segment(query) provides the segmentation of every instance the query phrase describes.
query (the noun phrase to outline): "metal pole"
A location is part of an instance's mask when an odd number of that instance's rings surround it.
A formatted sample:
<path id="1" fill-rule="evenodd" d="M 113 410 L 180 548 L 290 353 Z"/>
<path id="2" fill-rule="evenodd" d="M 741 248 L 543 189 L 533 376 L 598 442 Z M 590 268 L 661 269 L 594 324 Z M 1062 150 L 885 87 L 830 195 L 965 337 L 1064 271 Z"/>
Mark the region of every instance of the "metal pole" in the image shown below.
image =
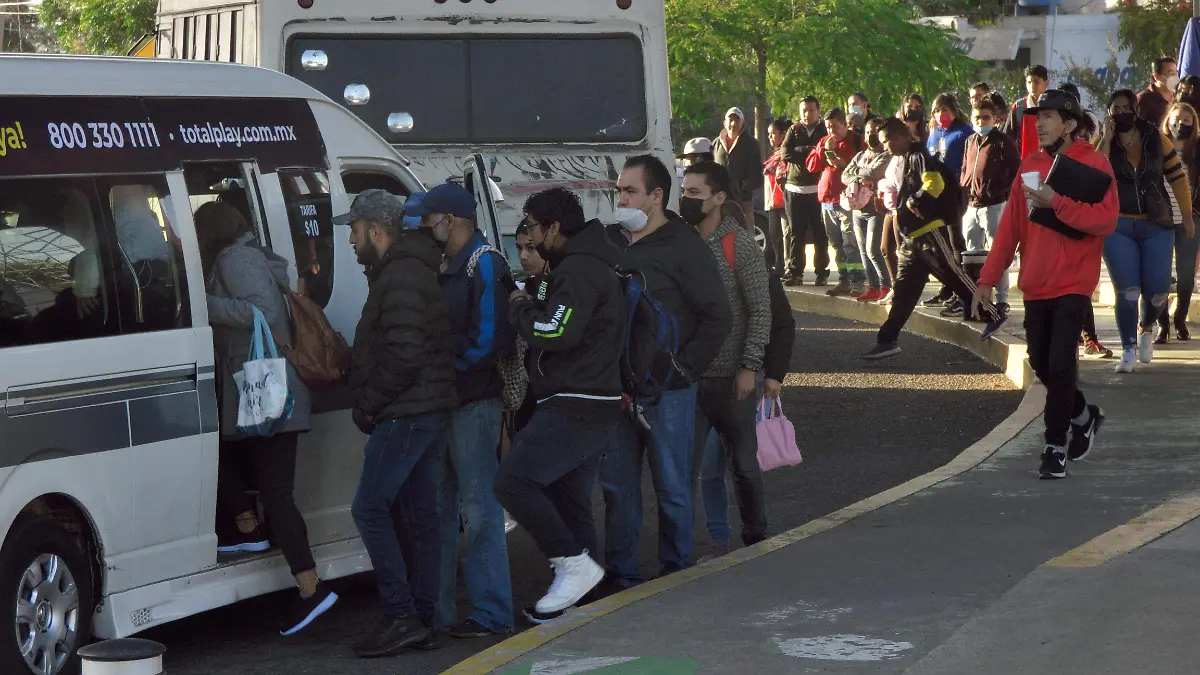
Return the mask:
<path id="1" fill-rule="evenodd" d="M 153 641 L 135 638 L 126 638 L 102 642 L 80 648 L 78 652 L 82 661 L 82 675 L 163 675 L 162 657 L 166 650 L 166 646 Z"/>

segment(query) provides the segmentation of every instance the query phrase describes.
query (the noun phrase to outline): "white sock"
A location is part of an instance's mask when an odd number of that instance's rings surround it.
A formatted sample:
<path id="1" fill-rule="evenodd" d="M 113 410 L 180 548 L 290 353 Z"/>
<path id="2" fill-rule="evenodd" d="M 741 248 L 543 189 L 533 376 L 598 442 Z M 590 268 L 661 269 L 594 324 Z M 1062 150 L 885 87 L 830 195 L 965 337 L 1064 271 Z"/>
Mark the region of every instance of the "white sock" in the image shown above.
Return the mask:
<path id="1" fill-rule="evenodd" d="M 1084 426 L 1090 421 L 1091 417 L 1090 408 L 1085 404 L 1084 410 L 1079 416 L 1074 418 L 1071 420 L 1072 424 L 1079 426 Z"/>

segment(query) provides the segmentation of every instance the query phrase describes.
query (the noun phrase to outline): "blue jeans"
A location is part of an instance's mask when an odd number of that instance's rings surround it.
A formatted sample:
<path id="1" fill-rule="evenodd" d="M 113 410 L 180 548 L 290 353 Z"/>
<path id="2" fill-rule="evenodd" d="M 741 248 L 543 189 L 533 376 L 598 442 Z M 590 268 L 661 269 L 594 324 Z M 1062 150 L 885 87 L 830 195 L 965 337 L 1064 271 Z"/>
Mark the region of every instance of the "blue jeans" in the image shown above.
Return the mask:
<path id="1" fill-rule="evenodd" d="M 498 453 L 501 431 L 502 402 L 498 399 L 489 399 L 462 405 L 450 414 L 447 451 L 443 464 L 441 580 L 438 620 L 441 628 L 448 630 L 456 626 L 456 576 L 459 559 L 459 522 L 466 536 L 462 552 L 462 570 L 471 608 L 470 619 L 495 632 L 510 632 L 514 625 L 511 582 L 502 508 L 493 491 L 499 463 Z"/>
<path id="2" fill-rule="evenodd" d="M 715 429 L 707 435 L 704 449 L 700 476 L 701 492 L 706 518 L 706 526 L 711 541 L 729 544 L 732 536 L 732 531 L 728 516 L 729 506 L 726 479 L 728 468 L 728 456 Z"/>
<path id="3" fill-rule="evenodd" d="M 850 212 L 832 204 L 822 204 L 823 219 L 829 244 L 835 251 L 835 260 L 839 273 L 839 281 L 849 283 L 863 283 L 865 279 L 863 263 L 856 240 Z"/>
<path id="4" fill-rule="evenodd" d="M 386 618 L 397 618 L 411 615 L 416 611 L 427 624 L 433 625 L 439 583 L 441 546 L 439 534 L 441 460 L 448 417 L 448 412 L 435 412 L 384 422 L 376 427 L 366 443 L 362 476 L 350 510 L 375 570 L 377 584 Z M 392 517 L 392 506 L 399 499 L 405 527 L 412 539 L 413 560 L 405 561 Z M 409 583 L 409 572 L 405 562 L 412 566 L 412 588 Z"/>
<path id="5" fill-rule="evenodd" d="M 1139 324 L 1148 329 L 1152 328 L 1168 297 L 1174 245 L 1174 230 L 1156 225 L 1147 220 L 1120 217 L 1115 231 L 1104 240 L 1103 256 L 1113 284 L 1116 300 L 1115 313 L 1123 348 L 1131 349 L 1137 346 Z M 1139 322 L 1139 300 L 1141 300 L 1141 317 Z"/>
<path id="6" fill-rule="evenodd" d="M 879 214 L 853 212 L 852 216 L 856 245 L 862 260 L 868 286 L 872 288 L 890 288 L 892 284 L 890 274 L 886 265 L 881 246 L 883 238 L 883 216 Z"/>
<path id="7" fill-rule="evenodd" d="M 693 544 L 692 459 L 694 453 L 697 387 L 693 385 L 683 389 L 664 392 L 658 404 L 644 407 L 643 415 L 651 430 L 638 427 L 636 433 L 623 433 L 621 441 L 601 466 L 601 481 L 606 507 L 606 567 L 611 580 L 628 588 L 643 581 L 637 558 L 643 520 L 641 482 L 643 455 L 648 460 L 657 499 L 659 531 L 658 553 L 661 574 L 668 574 L 690 566 L 692 562 Z"/>
<path id="8" fill-rule="evenodd" d="M 1005 203 L 984 207 L 968 206 L 964 216 L 963 225 L 963 235 L 968 251 L 979 251 L 990 250 L 996 234 L 1005 205 Z M 996 288 L 996 296 L 997 302 L 1007 304 L 1010 285 L 1010 280 L 1007 271 L 1001 275 Z"/>

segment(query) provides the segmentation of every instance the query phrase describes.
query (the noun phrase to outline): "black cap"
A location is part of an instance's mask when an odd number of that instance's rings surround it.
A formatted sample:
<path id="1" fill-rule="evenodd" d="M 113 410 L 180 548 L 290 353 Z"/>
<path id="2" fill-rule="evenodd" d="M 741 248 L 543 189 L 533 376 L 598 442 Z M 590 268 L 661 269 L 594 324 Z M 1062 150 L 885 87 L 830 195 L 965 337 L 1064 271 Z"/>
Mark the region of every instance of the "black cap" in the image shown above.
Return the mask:
<path id="1" fill-rule="evenodd" d="M 1024 109 L 1024 113 L 1036 115 L 1041 110 L 1058 110 L 1071 116 L 1078 121 L 1082 121 L 1083 115 L 1079 100 L 1073 95 L 1058 89 L 1049 89 L 1040 95 L 1036 106 Z"/>

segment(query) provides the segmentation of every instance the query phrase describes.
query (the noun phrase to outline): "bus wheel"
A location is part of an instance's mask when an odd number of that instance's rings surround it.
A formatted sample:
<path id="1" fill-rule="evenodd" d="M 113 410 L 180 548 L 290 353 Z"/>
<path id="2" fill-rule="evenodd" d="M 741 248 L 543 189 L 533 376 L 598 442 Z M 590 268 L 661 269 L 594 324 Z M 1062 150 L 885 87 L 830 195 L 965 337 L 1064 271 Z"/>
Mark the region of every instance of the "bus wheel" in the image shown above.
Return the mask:
<path id="1" fill-rule="evenodd" d="M 94 607 L 91 575 L 87 560 L 70 534 L 51 517 L 38 517 L 27 520 L 11 533 L 0 552 L 0 673 L 54 675 L 78 673 L 80 666 L 76 650 L 90 638 Z"/>

